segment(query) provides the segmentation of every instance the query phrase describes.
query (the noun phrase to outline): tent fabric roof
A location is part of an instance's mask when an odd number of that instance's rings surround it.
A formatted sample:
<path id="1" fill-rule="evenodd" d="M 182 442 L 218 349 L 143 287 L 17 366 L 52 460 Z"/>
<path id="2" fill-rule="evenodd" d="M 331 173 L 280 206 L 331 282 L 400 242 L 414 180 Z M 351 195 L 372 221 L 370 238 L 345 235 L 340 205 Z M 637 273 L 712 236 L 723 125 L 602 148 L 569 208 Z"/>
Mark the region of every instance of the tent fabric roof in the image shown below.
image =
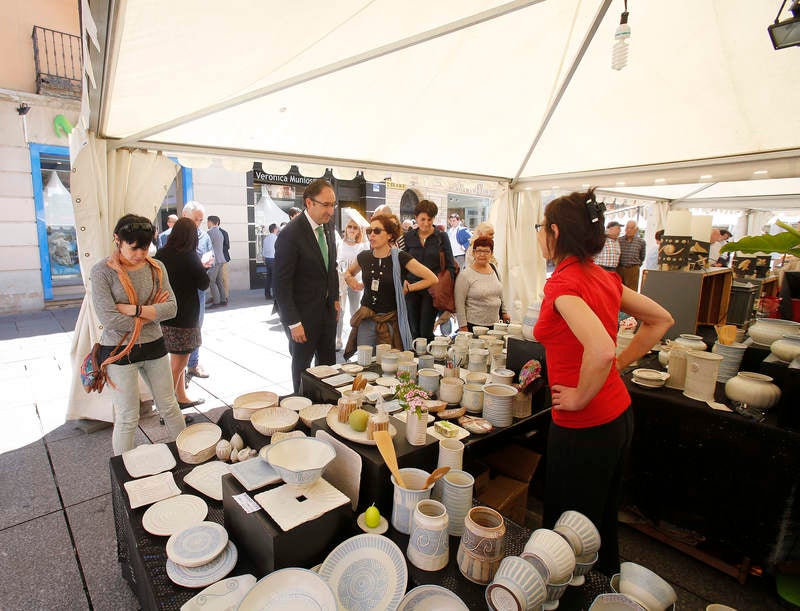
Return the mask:
<path id="1" fill-rule="evenodd" d="M 800 143 L 800 88 L 796 83 L 798 49 L 773 51 L 765 28 L 775 18 L 776 0 L 672 0 L 668 3 L 630 1 L 630 64 L 619 73 L 610 67 L 613 36 L 623 5 L 617 0 L 529 0 L 504 3 L 498 0 L 343 0 L 336 2 L 257 3 L 250 0 L 199 3 L 194 0 L 130 0 L 120 4 L 106 47 L 107 68 L 98 134 L 127 143 L 162 143 L 210 149 L 247 150 L 254 155 L 314 158 L 386 167 L 407 167 L 502 178 L 524 178 L 793 149 Z M 600 24 L 529 160 L 522 165 L 548 110 L 596 17 Z"/>

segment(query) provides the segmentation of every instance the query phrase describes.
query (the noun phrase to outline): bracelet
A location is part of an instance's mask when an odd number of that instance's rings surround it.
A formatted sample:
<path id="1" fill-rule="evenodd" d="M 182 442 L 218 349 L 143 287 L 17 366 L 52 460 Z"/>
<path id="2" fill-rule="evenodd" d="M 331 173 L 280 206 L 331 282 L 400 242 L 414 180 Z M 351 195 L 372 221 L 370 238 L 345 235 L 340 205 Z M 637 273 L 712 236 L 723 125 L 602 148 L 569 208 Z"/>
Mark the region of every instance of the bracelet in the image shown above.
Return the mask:
<path id="1" fill-rule="evenodd" d="M 142 312 L 142 308 L 141 306 L 137 304 L 136 307 L 135 313 L 135 317 L 140 317 Z"/>

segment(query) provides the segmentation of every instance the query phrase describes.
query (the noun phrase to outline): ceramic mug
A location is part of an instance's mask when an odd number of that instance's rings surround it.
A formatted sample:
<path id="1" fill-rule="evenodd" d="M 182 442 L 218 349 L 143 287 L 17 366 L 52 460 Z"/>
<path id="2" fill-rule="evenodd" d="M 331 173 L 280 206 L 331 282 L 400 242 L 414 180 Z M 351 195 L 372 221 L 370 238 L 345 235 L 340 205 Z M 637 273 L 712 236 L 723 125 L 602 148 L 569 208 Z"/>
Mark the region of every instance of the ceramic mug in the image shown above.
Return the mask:
<path id="1" fill-rule="evenodd" d="M 473 413 L 478 413 L 482 411 L 483 407 L 483 388 L 482 384 L 472 383 L 468 383 L 464 385 L 461 402 L 462 407 L 465 407 L 468 412 Z"/>
<path id="2" fill-rule="evenodd" d="M 434 341 L 427 346 L 427 350 L 429 354 L 433 355 L 438 360 L 444 359 L 447 355 L 448 351 L 448 344 Z"/>
<path id="3" fill-rule="evenodd" d="M 372 360 L 372 353 L 373 349 L 371 345 L 359 345 L 357 348 L 357 363 L 362 366 L 366 367 L 370 365 Z"/>
<path id="4" fill-rule="evenodd" d="M 464 521 L 464 529 L 457 552 L 457 563 L 462 574 L 469 580 L 479 584 L 485 585 L 492 581 L 504 554 L 505 544 L 504 539 L 506 530 L 503 518 L 497 511 L 485 506 L 478 506 L 469 510 Z"/>
<path id="5" fill-rule="evenodd" d="M 429 393 L 434 394 L 438 392 L 440 383 L 440 374 L 435 368 L 427 368 L 418 370 L 418 384 Z"/>
<path id="6" fill-rule="evenodd" d="M 435 357 L 429 354 L 423 354 L 418 357 L 418 369 L 433 369 L 435 362 Z"/>
<path id="7" fill-rule="evenodd" d="M 397 371 L 399 362 L 399 355 L 396 353 L 387 352 L 382 355 L 381 362 L 381 369 L 384 374 L 393 374 Z"/>
<path id="8" fill-rule="evenodd" d="M 438 571 L 447 565 L 449 558 L 448 514 L 444 504 L 434 500 L 426 499 L 418 502 L 412 514 L 409 541 L 406 554 L 409 561 L 417 568 L 428 571 Z"/>
<path id="9" fill-rule="evenodd" d="M 413 340 L 413 346 L 414 350 L 417 355 L 425 354 L 427 350 L 427 342 L 428 344 L 427 338 L 423 337 L 418 337 Z"/>
<path id="10" fill-rule="evenodd" d="M 417 503 L 422 500 L 429 499 L 433 483 L 425 489 L 421 489 L 430 474 L 426 471 L 414 468 L 403 468 L 399 470 L 404 482 L 412 488 L 403 488 L 397 484 L 393 474 L 389 478 L 394 487 L 391 523 L 396 530 L 404 534 L 410 533 L 412 515 Z"/>
<path id="11" fill-rule="evenodd" d="M 399 362 L 413 362 L 415 355 L 412 350 L 406 350 L 399 353 Z"/>

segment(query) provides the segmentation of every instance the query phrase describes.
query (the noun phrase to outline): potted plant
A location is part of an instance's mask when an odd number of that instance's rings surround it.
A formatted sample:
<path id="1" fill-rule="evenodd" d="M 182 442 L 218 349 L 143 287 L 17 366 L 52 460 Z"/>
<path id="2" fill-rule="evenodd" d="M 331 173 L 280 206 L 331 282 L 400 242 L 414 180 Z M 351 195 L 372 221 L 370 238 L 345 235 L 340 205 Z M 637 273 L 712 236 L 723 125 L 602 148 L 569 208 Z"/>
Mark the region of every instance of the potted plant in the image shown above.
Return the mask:
<path id="1" fill-rule="evenodd" d="M 406 439 L 413 445 L 424 445 L 427 427 L 427 414 L 426 401 L 430 399 L 430 394 L 412 380 L 410 374 L 404 372 L 399 374 L 400 383 L 395 389 L 395 396 L 402 407 L 407 410 L 406 425 Z"/>

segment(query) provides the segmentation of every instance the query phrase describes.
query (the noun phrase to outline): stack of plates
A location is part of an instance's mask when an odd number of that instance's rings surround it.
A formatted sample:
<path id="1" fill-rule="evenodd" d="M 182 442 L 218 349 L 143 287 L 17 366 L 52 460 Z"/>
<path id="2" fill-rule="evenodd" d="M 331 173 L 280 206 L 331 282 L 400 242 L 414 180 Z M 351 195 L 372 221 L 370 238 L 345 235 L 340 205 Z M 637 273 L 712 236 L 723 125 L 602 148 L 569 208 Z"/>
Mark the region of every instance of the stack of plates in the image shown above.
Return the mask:
<path id="1" fill-rule="evenodd" d="M 670 375 L 669 373 L 651 369 L 638 368 L 640 369 L 634 369 L 632 381 L 638 385 L 649 388 L 658 388 L 663 387 Z"/>
<path id="2" fill-rule="evenodd" d="M 483 418 L 487 420 L 490 424 L 496 427 L 506 427 L 511 425 L 513 421 L 513 400 L 518 391 L 513 386 L 502 384 L 486 384 L 483 388 L 484 393 L 483 412 Z"/>
<path id="3" fill-rule="evenodd" d="M 167 560 L 166 567 L 168 577 L 176 584 L 190 588 L 202 588 L 222 579 L 235 567 L 238 555 L 235 545 L 229 541 L 228 534 L 224 527 L 214 522 L 204 521 L 188 527 L 170 536 L 166 545 Z"/>

